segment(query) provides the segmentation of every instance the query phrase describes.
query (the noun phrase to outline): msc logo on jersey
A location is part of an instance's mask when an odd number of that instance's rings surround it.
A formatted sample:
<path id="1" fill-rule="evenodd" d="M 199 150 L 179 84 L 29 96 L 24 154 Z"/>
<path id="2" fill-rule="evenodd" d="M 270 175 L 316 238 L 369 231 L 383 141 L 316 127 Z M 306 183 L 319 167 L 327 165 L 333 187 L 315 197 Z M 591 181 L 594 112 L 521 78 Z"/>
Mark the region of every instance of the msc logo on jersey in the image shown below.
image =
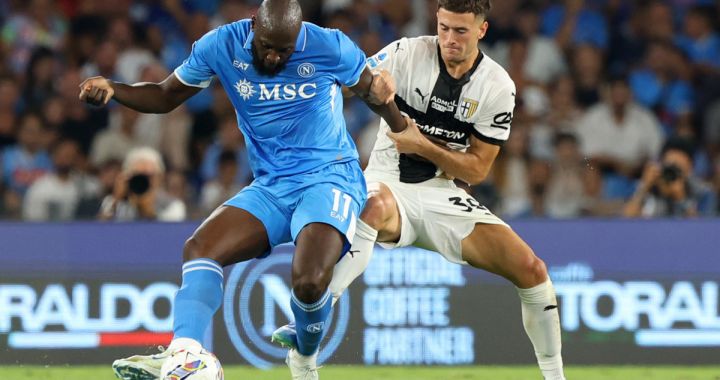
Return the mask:
<path id="1" fill-rule="evenodd" d="M 299 85 L 293 83 L 281 85 L 282 84 L 276 84 L 271 88 L 262 83 L 259 84 L 260 90 L 260 96 L 259 100 L 263 101 L 266 100 L 293 100 L 299 97 L 303 99 L 308 99 L 314 97 L 316 94 L 317 84 L 313 83 L 306 83 Z"/>
<path id="2" fill-rule="evenodd" d="M 239 95 L 244 99 L 242 100 L 247 100 L 252 97 L 255 93 L 254 86 L 248 80 L 242 79 L 237 82 L 234 87 L 238 91 Z"/>
<path id="3" fill-rule="evenodd" d="M 290 304 L 291 291 L 290 278 L 294 246 L 286 244 L 277 246 L 266 259 L 244 262 L 235 265 L 230 272 L 227 279 L 223 311 L 224 324 L 231 342 L 239 354 L 250 364 L 259 368 L 268 368 L 283 361 L 287 353 L 287 349 L 271 344 L 269 338 L 274 330 L 295 319 Z M 350 300 L 347 293 L 341 297 L 327 321 L 309 325 L 305 329 L 312 334 L 324 330 L 327 336 L 320 348 L 319 364 L 331 357 L 343 339 L 349 322 L 350 310 Z"/>
<path id="4" fill-rule="evenodd" d="M 297 71 L 298 75 L 304 78 L 308 78 L 314 75 L 314 74 L 316 70 L 314 65 L 310 63 L 303 63 L 298 66 L 298 67 Z"/>
<path id="5" fill-rule="evenodd" d="M 462 117 L 466 118 L 471 118 L 474 114 L 479 106 L 479 102 L 468 98 L 463 98 L 460 105 L 460 109 Z"/>
<path id="6" fill-rule="evenodd" d="M 259 101 L 282 100 L 293 100 L 297 98 L 307 99 L 315 97 L 317 93 L 317 83 L 311 83 L 295 84 L 295 83 L 267 85 L 263 83 L 259 83 Z M 240 79 L 234 86 L 239 95 L 246 101 L 254 97 L 257 92 L 254 85 L 245 79 Z"/>

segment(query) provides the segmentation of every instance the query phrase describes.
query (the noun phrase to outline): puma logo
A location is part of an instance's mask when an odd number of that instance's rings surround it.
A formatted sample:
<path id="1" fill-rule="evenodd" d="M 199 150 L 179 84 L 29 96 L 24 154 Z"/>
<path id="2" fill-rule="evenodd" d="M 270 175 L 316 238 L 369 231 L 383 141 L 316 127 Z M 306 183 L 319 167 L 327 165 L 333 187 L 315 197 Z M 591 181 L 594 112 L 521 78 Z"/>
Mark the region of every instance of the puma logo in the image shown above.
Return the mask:
<path id="1" fill-rule="evenodd" d="M 544 308 L 544 311 L 548 311 L 550 310 L 557 309 L 557 305 L 549 305 Z"/>
<path id="2" fill-rule="evenodd" d="M 425 101 L 425 97 L 426 99 L 427 95 L 423 95 L 419 88 L 415 88 L 415 92 L 421 97 L 421 101 L 424 103 Z"/>
<path id="3" fill-rule="evenodd" d="M 354 258 L 354 254 L 360 252 L 360 250 L 349 250 L 348 253 L 352 258 Z"/>
<path id="4" fill-rule="evenodd" d="M 396 45 L 395 53 L 396 53 L 401 50 L 403 50 L 400 45 L 400 42 L 397 42 Z"/>

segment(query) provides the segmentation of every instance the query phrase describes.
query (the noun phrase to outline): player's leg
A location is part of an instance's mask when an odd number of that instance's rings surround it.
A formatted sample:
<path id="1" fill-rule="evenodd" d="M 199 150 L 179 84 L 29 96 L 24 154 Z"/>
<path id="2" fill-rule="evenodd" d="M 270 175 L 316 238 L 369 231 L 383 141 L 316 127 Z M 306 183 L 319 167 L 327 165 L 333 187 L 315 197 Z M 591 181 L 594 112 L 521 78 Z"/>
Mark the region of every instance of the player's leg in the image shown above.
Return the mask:
<path id="1" fill-rule="evenodd" d="M 462 258 L 471 265 L 505 277 L 515 285 L 521 300 L 523 323 L 526 331 L 533 345 L 539 366 L 546 380 L 564 380 L 561 352 L 561 335 L 556 296 L 544 262 L 536 256 L 530 247 L 509 227 L 499 224 L 484 224 L 478 223 L 462 242 Z"/>
<path id="2" fill-rule="evenodd" d="M 230 206 L 221 206 L 208 217 L 185 243 L 183 254 L 184 263 L 181 287 L 175 296 L 174 317 L 174 340 L 188 338 L 200 343 L 214 314 L 219 308 L 222 302 L 223 288 L 223 276 L 222 267 L 235 263 L 255 258 L 269 250 L 269 240 L 263 223 L 246 210 Z"/>
<path id="3" fill-rule="evenodd" d="M 351 283 L 364 272 L 370 261 L 376 241 L 385 242 L 397 242 L 400 236 L 401 228 L 401 218 L 398 204 L 393 194 L 385 184 L 376 182 L 368 185 L 368 199 L 358 221 L 352 245 L 347 254 L 335 265 L 331 282 L 329 286 L 333 299 L 333 305 Z"/>
<path id="4" fill-rule="evenodd" d="M 324 324 L 330 313 L 332 305 L 328 285 L 331 279 L 334 267 L 341 255 L 347 240 L 335 227 L 324 223 L 309 223 L 301 230 L 296 240 L 296 248 L 292 265 L 292 286 L 291 305 L 295 318 L 297 333 L 297 351 L 301 354 L 307 356 L 313 355 L 318 349 L 324 330 Z"/>
<path id="5" fill-rule="evenodd" d="M 270 249 L 271 242 L 277 239 L 283 228 L 289 231 L 287 220 L 283 220 L 282 214 L 261 191 L 248 187 L 225 205 L 218 208 L 205 220 L 185 243 L 183 254 L 184 261 L 181 287 L 175 296 L 173 314 L 174 339 L 164 353 L 153 355 L 138 355 L 113 362 L 113 369 L 118 377 L 125 380 L 142 380 L 157 379 L 160 375 L 160 369 L 166 359 L 182 349 L 201 350 L 201 342 L 214 314 L 222 303 L 223 266 L 257 257 Z"/>

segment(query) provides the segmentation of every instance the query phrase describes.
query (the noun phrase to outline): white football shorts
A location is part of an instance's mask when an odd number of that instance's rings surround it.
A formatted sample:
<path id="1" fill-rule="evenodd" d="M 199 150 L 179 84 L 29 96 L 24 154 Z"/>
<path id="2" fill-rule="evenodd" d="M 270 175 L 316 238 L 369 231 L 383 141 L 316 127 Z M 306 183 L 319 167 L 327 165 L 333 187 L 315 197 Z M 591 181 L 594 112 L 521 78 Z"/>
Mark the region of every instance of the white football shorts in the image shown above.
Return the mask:
<path id="1" fill-rule="evenodd" d="M 477 223 L 509 226 L 466 192 L 448 180 L 440 178 L 431 179 L 420 184 L 410 184 L 379 178 L 371 173 L 366 173 L 369 196 L 378 191 L 381 182 L 385 184 L 391 191 L 398 205 L 401 222 L 401 233 L 397 243 L 377 243 L 386 248 L 402 247 L 411 245 L 421 248 L 438 252 L 450 262 L 468 265 L 462 258 L 461 241 L 470 234 Z"/>

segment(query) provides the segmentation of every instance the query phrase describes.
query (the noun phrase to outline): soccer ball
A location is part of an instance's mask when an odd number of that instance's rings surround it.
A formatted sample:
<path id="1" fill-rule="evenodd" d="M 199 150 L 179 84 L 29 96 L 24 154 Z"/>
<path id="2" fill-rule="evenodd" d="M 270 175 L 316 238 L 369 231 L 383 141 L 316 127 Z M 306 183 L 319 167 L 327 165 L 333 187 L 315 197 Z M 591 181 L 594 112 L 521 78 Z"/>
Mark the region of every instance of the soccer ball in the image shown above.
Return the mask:
<path id="1" fill-rule="evenodd" d="M 195 350 L 181 349 L 175 353 L 162 364 L 160 380 L 224 380 L 223 369 L 218 359 L 210 352 L 203 349 L 199 351 Z"/>

